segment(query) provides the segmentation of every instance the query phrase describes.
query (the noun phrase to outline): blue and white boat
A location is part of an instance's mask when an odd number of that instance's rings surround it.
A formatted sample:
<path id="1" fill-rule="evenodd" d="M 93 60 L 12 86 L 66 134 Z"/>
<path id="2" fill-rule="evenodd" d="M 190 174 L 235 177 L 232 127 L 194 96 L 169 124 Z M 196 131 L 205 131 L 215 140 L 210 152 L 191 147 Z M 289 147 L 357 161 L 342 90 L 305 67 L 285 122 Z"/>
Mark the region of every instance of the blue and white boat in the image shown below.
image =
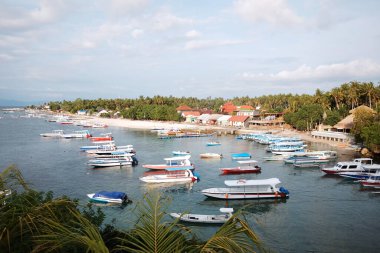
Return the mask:
<path id="1" fill-rule="evenodd" d="M 190 152 L 188 151 L 172 151 L 172 154 L 175 156 L 183 156 L 190 155 Z"/>
<path id="2" fill-rule="evenodd" d="M 90 201 L 107 204 L 108 203 L 112 203 L 121 204 L 129 201 L 129 200 L 126 193 L 122 192 L 112 191 L 100 191 L 100 192 L 88 194 L 87 195 L 90 199 Z"/>
<path id="3" fill-rule="evenodd" d="M 378 164 L 373 164 L 369 165 L 362 165 L 362 167 L 363 171 L 357 172 L 342 172 L 338 173 L 338 175 L 343 177 L 358 180 L 365 180 L 369 178 L 370 176 L 376 174 L 379 170 L 380 172 L 380 165 Z"/>
<path id="4" fill-rule="evenodd" d="M 214 142 L 209 142 L 205 145 L 210 146 L 217 146 L 221 145 L 221 143 L 216 141 L 212 141 Z"/>
<path id="5" fill-rule="evenodd" d="M 250 159 L 251 157 L 252 156 L 248 153 L 234 153 L 236 154 L 231 154 L 231 156 L 233 160 L 246 159 Z"/>

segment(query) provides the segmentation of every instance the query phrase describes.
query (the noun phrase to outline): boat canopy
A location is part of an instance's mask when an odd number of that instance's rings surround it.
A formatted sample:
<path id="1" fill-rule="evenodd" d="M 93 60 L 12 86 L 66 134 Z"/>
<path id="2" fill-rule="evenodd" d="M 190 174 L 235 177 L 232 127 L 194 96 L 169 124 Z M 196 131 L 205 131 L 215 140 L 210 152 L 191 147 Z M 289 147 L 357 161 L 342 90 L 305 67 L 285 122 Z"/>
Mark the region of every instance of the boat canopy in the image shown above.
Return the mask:
<path id="1" fill-rule="evenodd" d="M 187 170 L 191 170 L 195 168 L 192 166 L 178 166 L 180 167 L 167 168 L 164 170 L 169 171 L 174 171 Z"/>
<path id="2" fill-rule="evenodd" d="M 168 158 L 164 158 L 165 161 L 176 161 L 189 160 L 191 156 L 192 155 L 187 155 L 185 156 L 179 156 Z"/>
<path id="3" fill-rule="evenodd" d="M 244 161 L 236 161 L 240 164 L 248 164 L 257 163 L 257 161 L 255 160 L 246 160 Z"/>
<path id="4" fill-rule="evenodd" d="M 243 179 L 237 180 L 225 180 L 225 184 L 228 186 L 232 187 L 251 186 L 258 186 L 267 185 L 274 186 L 282 182 L 277 178 L 269 178 L 271 179 L 253 180 L 247 180 Z"/>
<path id="5" fill-rule="evenodd" d="M 105 191 L 102 191 L 95 193 L 96 194 L 92 197 L 102 197 L 116 199 L 122 199 L 126 197 L 126 193 L 122 192 L 118 192 L 114 191 L 113 192 Z"/>
<path id="6" fill-rule="evenodd" d="M 248 157 L 252 156 L 248 153 L 235 153 L 237 154 L 232 154 L 232 157 Z"/>
<path id="7" fill-rule="evenodd" d="M 234 211 L 233 208 L 220 208 L 220 212 L 225 213 L 232 213 Z"/>

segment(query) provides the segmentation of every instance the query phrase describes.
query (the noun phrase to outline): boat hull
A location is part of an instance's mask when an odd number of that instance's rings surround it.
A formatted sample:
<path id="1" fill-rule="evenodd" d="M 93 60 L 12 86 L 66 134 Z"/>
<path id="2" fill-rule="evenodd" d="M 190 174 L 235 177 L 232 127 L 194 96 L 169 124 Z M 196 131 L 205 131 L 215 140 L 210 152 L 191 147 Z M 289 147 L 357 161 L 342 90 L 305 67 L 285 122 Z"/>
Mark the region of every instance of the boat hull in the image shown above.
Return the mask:
<path id="1" fill-rule="evenodd" d="M 222 174 L 236 174 L 253 173 L 259 173 L 261 172 L 261 168 L 257 168 L 253 167 L 249 168 L 237 167 L 233 168 L 221 168 L 220 170 Z"/>
<path id="2" fill-rule="evenodd" d="M 179 220 L 186 222 L 196 223 L 207 224 L 223 224 L 227 221 L 228 221 L 231 216 L 227 214 L 225 215 L 222 214 L 218 215 L 211 215 L 191 214 L 171 213 L 169 214 L 174 218 L 179 218 Z"/>
<path id="3" fill-rule="evenodd" d="M 235 200 L 242 199 L 269 199 L 267 198 L 273 199 L 286 198 L 289 197 L 285 194 L 280 192 L 270 193 L 257 193 L 253 192 L 249 193 L 242 193 L 244 192 L 238 193 L 232 193 L 227 191 L 223 193 L 218 193 L 206 192 L 205 190 L 201 193 L 208 197 L 220 199 L 231 200 L 237 199 Z"/>

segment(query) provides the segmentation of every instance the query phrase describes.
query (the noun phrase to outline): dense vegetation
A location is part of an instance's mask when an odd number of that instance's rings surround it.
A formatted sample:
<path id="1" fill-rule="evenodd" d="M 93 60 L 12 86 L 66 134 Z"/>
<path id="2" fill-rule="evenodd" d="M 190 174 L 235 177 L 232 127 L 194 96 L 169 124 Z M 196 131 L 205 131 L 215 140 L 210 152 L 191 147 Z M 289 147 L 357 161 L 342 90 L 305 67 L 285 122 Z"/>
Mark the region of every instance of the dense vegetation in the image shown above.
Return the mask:
<path id="1" fill-rule="evenodd" d="M 317 125 L 321 123 L 332 126 L 348 115 L 350 110 L 361 105 L 365 105 L 374 109 L 378 114 L 380 107 L 380 85 L 375 85 L 371 82 L 360 82 L 352 81 L 325 92 L 317 89 L 314 95 L 281 94 L 256 97 L 236 97 L 232 99 L 214 98 L 209 97 L 202 99 L 191 97 L 183 97 L 179 98 L 171 96 L 167 97 L 160 96 L 148 97 L 141 96 L 136 99 L 99 99 L 95 100 L 77 99 L 73 101 L 50 102 L 48 104 L 53 111 L 61 110 L 74 113 L 82 109 L 86 110 L 91 114 L 100 111 L 104 109 L 110 112 L 101 116 L 112 117 L 117 111 L 124 118 L 143 120 L 160 120 L 181 121 L 180 115 L 176 112 L 176 108 L 181 105 L 186 105 L 198 110 L 207 108 L 219 113 L 220 106 L 229 101 L 233 102 L 236 105 L 250 105 L 254 107 L 260 106 L 262 112 L 284 112 L 284 121 L 299 131 L 308 131 L 316 128 Z M 366 118 L 363 125 L 360 120 L 356 122 L 353 133 L 357 141 L 362 141 L 369 147 L 380 145 L 379 137 L 380 133 L 375 131 L 376 127 L 380 124 L 378 115 L 371 115 L 374 117 Z"/>
<path id="2" fill-rule="evenodd" d="M 247 252 L 264 251 L 258 238 L 246 222 L 237 215 L 219 228 L 217 232 L 206 241 L 200 240 L 193 234 L 189 228 L 178 224 L 178 220 L 165 221 L 165 210 L 168 200 L 161 198 L 158 194 L 148 193 L 145 197 L 137 206 L 135 213 L 137 221 L 129 231 L 119 230 L 112 225 L 102 225 L 106 215 L 99 209 L 95 210 L 91 205 L 84 207 L 79 205 L 78 201 L 72 200 L 66 197 L 53 198 L 52 192 L 44 193 L 35 191 L 26 184 L 19 170 L 12 165 L 0 173 L 0 253 L 49 252 L 97 252 L 102 253 L 115 252 L 119 253 L 128 252 L 166 253 L 183 252 Z M 5 195 L 6 190 L 11 190 L 11 194 Z"/>

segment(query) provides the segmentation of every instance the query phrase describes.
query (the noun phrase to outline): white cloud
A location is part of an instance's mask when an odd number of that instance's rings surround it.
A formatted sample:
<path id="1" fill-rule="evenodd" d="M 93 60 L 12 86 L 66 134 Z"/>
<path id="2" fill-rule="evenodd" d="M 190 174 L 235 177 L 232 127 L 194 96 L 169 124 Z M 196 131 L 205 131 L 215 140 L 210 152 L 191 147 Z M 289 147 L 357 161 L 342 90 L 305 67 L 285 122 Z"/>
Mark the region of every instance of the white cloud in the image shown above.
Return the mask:
<path id="1" fill-rule="evenodd" d="M 3 61 L 9 61 L 15 59 L 15 57 L 11 56 L 13 55 L 5 54 L 1 54 L 0 52 L 0 62 Z"/>
<path id="2" fill-rule="evenodd" d="M 188 50 L 198 49 L 214 47 L 232 45 L 236 45 L 240 44 L 247 43 L 247 41 L 237 40 L 190 40 L 192 41 L 188 41 L 185 45 L 185 49 Z"/>
<path id="3" fill-rule="evenodd" d="M 28 10 L 17 8 L 12 8 L 8 6 L 3 5 L 0 12 L 0 28 L 12 29 L 23 28 L 27 28 L 36 25 L 44 24 L 56 21 L 63 13 L 66 9 L 66 5 L 65 1 L 61 0 L 40 0 L 37 6 L 32 9 Z"/>
<path id="4" fill-rule="evenodd" d="M 339 63 L 327 65 L 321 65 L 314 68 L 306 65 L 303 65 L 294 70 L 284 70 L 277 73 L 268 74 L 258 73 L 252 73 L 246 72 L 240 75 L 241 78 L 245 80 L 260 81 L 294 81 L 292 82 L 301 81 L 324 81 L 329 80 L 333 81 L 338 80 L 350 80 L 359 78 L 369 78 L 380 77 L 380 64 L 371 60 L 355 60 L 350 62 L 344 63 Z"/>
<path id="5" fill-rule="evenodd" d="M 234 9 L 238 15 L 247 20 L 254 22 L 266 22 L 270 23 L 274 25 L 296 25 L 302 23 L 302 18 L 295 13 L 287 4 L 286 0 L 237 0 L 234 5 Z"/>
<path id="6" fill-rule="evenodd" d="M 131 32 L 131 36 L 134 38 L 137 38 L 143 35 L 144 33 L 145 32 L 141 29 L 135 29 Z"/>
<path id="7" fill-rule="evenodd" d="M 201 36 L 201 33 L 195 30 L 190 30 L 192 31 L 188 31 L 185 35 L 187 38 L 192 39 L 197 38 Z"/>
<path id="8" fill-rule="evenodd" d="M 164 10 L 161 10 L 152 17 L 153 27 L 154 29 L 162 31 L 165 30 L 176 27 L 187 25 L 192 25 L 196 22 L 193 19 L 183 18 L 177 16 L 168 11 Z"/>
<path id="9" fill-rule="evenodd" d="M 149 2 L 148 0 L 112 0 L 110 1 L 106 1 L 106 5 L 109 9 L 112 15 L 122 16 L 123 15 L 136 13 L 145 9 Z"/>

